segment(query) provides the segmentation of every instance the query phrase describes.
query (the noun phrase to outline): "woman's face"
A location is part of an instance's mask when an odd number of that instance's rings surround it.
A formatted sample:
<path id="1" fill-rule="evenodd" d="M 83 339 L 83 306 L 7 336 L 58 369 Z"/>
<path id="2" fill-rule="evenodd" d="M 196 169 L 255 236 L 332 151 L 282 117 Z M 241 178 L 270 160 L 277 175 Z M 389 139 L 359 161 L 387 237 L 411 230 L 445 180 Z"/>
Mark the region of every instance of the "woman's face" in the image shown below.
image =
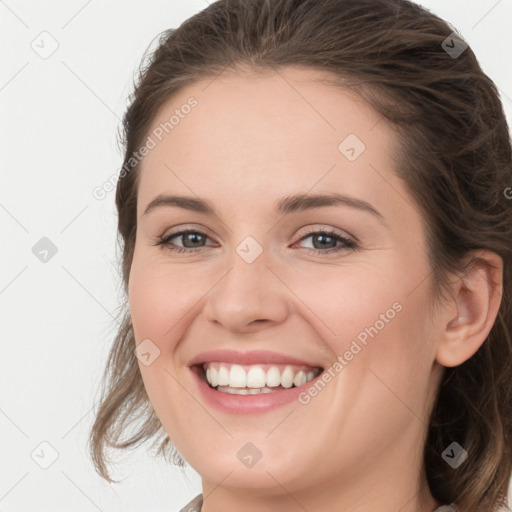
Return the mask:
<path id="1" fill-rule="evenodd" d="M 320 493 L 346 481 L 356 499 L 357 488 L 382 494 L 387 479 L 418 479 L 430 404 L 435 394 L 441 368 L 435 361 L 435 326 L 429 316 L 431 293 L 423 220 L 410 195 L 395 174 L 390 152 L 397 137 L 385 120 L 353 94 L 319 82 L 320 72 L 290 67 L 275 73 L 221 75 L 185 88 L 163 106 L 151 128 L 138 191 L 137 235 L 129 282 L 129 301 L 137 346 L 141 374 L 153 408 L 177 449 L 212 489 L 258 488 L 260 493 L 301 495 L 308 489 Z M 250 371 L 251 386 L 280 382 L 286 387 L 266 393 L 239 395 L 210 389 L 200 376 L 206 352 L 221 350 L 247 353 L 262 351 L 252 359 L 238 359 L 215 353 L 209 361 L 236 389 L 247 375 L 235 363 Z M 157 196 L 189 196 L 190 202 L 161 204 L 144 211 Z M 295 196 L 335 195 L 351 198 L 345 201 L 289 200 Z M 325 372 L 304 385 L 301 369 L 306 377 L 319 367 Z M 160 239 L 187 230 L 196 234 L 174 236 L 166 245 L 156 245 Z M 214 213 L 193 206 L 200 200 L 208 203 Z M 293 377 L 301 388 L 287 387 Z"/>

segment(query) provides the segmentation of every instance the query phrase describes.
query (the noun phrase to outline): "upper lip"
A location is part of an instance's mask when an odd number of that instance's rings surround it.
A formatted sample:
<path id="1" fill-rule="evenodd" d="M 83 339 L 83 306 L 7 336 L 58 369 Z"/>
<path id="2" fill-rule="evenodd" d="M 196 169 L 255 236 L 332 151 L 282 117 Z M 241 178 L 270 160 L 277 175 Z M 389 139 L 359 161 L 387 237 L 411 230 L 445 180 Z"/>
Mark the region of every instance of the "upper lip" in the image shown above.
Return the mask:
<path id="1" fill-rule="evenodd" d="M 190 366 L 202 364 L 209 362 L 224 362 L 243 365 L 264 364 L 283 364 L 304 365 L 314 367 L 323 367 L 314 363 L 296 358 L 285 354 L 262 350 L 256 350 L 244 352 L 235 350 L 221 349 L 217 349 L 200 353 L 189 362 Z"/>

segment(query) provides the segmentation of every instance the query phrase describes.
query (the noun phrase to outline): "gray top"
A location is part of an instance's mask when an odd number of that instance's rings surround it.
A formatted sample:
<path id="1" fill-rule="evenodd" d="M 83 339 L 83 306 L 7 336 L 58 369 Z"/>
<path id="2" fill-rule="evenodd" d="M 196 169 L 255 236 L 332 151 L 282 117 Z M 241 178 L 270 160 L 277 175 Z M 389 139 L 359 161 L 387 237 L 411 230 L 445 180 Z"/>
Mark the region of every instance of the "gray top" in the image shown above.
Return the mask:
<path id="1" fill-rule="evenodd" d="M 182 508 L 179 512 L 201 512 L 203 501 L 203 497 L 201 493 L 195 497 L 195 498 Z M 435 510 L 431 512 L 458 512 L 458 510 L 454 504 L 449 505 L 444 505 L 435 509 Z"/>
<path id="2" fill-rule="evenodd" d="M 201 510 L 203 502 L 203 498 L 202 493 L 198 494 L 195 498 L 182 508 L 179 512 L 201 512 Z"/>

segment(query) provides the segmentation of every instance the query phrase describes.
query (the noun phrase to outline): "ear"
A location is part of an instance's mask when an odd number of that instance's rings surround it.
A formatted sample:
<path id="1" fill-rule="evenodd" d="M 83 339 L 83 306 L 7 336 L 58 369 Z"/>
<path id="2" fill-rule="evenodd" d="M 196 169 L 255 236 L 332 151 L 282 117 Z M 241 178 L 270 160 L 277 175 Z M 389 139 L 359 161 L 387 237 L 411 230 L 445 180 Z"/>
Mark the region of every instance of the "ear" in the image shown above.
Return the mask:
<path id="1" fill-rule="evenodd" d="M 443 318 L 444 326 L 436 352 L 436 361 L 443 366 L 450 367 L 458 366 L 473 356 L 486 339 L 496 319 L 501 301 L 503 280 L 503 259 L 497 254 L 488 250 L 471 251 L 469 258 L 469 269 L 452 285 L 453 295 L 453 302 L 446 306 Z"/>

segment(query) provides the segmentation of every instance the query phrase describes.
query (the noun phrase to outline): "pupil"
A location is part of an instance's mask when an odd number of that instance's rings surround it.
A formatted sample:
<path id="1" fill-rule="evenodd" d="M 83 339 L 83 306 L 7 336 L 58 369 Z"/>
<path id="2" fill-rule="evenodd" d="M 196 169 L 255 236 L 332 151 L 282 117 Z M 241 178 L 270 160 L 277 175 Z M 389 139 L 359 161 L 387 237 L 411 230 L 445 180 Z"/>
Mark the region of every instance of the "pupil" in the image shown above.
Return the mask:
<path id="1" fill-rule="evenodd" d="M 202 235 L 201 235 L 198 233 L 188 233 L 186 239 L 191 240 L 192 242 L 192 244 L 197 243 L 198 240 L 197 239 L 199 238 L 199 243 L 201 240 Z M 194 237 L 196 240 L 193 240 Z"/>
<path id="2" fill-rule="evenodd" d="M 328 235 L 323 234 L 319 234 L 318 236 L 317 234 L 317 239 L 323 240 L 328 239 L 334 240 L 332 239 L 334 238 Z M 321 243 L 321 248 L 326 246 L 325 245 L 325 244 Z"/>

